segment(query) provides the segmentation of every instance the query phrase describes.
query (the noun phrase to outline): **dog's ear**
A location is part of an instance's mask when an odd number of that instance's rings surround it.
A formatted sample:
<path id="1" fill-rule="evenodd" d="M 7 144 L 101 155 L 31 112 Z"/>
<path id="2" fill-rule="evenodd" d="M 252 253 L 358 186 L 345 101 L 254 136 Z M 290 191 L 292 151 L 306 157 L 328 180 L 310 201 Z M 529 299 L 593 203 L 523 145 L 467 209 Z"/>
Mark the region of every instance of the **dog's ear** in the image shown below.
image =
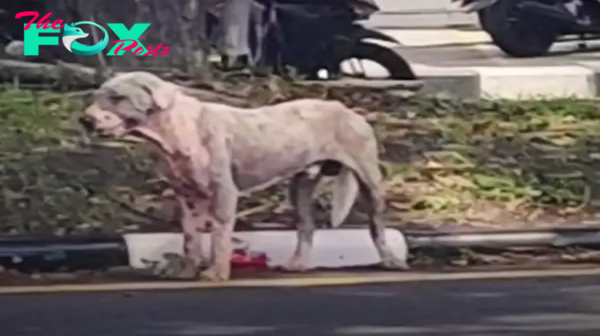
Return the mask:
<path id="1" fill-rule="evenodd" d="M 122 97 L 126 97 L 137 111 L 147 113 L 168 109 L 175 101 L 178 88 L 175 84 L 167 82 L 152 74 L 145 72 L 130 72 L 120 74 L 105 82 L 102 86 L 105 92 L 112 92 L 108 96 Z"/>
<path id="2" fill-rule="evenodd" d="M 166 82 L 159 83 L 159 85 L 154 85 L 158 83 L 149 82 L 143 84 L 150 95 L 155 105 L 158 109 L 163 110 L 167 109 L 173 105 L 176 98 L 177 90 L 176 85 Z"/>
<path id="3" fill-rule="evenodd" d="M 176 95 L 178 90 L 175 84 L 165 81 L 154 75 L 146 72 L 132 72 L 130 75 L 133 82 L 141 87 L 150 97 L 156 107 L 160 110 L 164 110 L 172 106 L 176 98 Z"/>

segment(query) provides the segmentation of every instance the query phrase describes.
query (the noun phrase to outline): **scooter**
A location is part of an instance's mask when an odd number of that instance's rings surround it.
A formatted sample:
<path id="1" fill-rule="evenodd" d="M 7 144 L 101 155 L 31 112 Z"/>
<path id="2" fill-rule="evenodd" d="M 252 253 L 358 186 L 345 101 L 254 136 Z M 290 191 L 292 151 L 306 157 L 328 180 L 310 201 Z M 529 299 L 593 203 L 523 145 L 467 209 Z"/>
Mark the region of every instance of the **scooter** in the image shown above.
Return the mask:
<path id="1" fill-rule="evenodd" d="M 600 2 L 596 0 L 452 0 L 452 2 L 460 2 L 460 6 L 471 12 L 477 13 L 480 25 L 490 36 L 494 44 L 507 54 L 514 57 L 534 57 L 546 55 L 550 48 L 561 36 L 570 35 L 577 35 L 580 41 L 579 48 L 586 48 L 586 41 L 600 34 Z"/>
<path id="2" fill-rule="evenodd" d="M 319 79 L 318 71 L 327 70 L 328 79 L 336 78 L 343 75 L 341 67 L 342 62 L 349 59 L 370 60 L 384 67 L 389 74 L 390 79 L 416 80 L 416 75 L 407 61 L 393 50 L 367 40 L 377 40 L 386 42 L 397 43 L 395 39 L 378 31 L 367 28 L 355 21 L 367 19 L 369 16 L 361 15 L 349 5 L 348 1 L 334 2 L 324 2 L 289 0 L 256 0 L 256 5 L 261 8 L 263 20 L 258 29 L 266 32 L 262 38 L 257 38 L 256 34 L 250 37 L 253 48 L 253 58 L 258 58 L 257 63 L 274 69 L 278 72 L 283 72 L 290 67 L 296 70 L 296 74 L 311 79 Z M 219 18 L 214 13 L 208 20 L 208 32 L 215 31 Z"/>

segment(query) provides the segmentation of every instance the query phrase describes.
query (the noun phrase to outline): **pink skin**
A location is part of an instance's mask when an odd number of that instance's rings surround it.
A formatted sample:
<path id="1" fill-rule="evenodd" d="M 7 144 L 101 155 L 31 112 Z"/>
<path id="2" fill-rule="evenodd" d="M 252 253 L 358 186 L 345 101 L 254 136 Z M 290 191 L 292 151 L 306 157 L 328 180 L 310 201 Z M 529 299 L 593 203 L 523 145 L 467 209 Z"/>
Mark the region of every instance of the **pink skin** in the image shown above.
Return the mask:
<path id="1" fill-rule="evenodd" d="M 315 228 L 310 209 L 311 196 L 321 175 L 335 176 L 331 222 L 335 227 L 344 220 L 356 198 L 360 196 L 368 202 L 369 231 L 384 268 L 402 270 L 407 268 L 405 261 L 395 257 L 384 236 L 385 226 L 381 219 L 384 203 L 381 187 L 382 179 L 378 164 L 378 146 L 373 129 L 364 118 L 340 103 L 315 99 L 304 99 L 253 109 L 243 109 L 217 103 L 204 102 L 183 94 L 173 85 L 148 73 L 134 72 L 119 75 L 103 84 L 94 104 L 84 111 L 96 131 L 102 135 L 119 138 L 132 134 L 154 145 L 169 166 L 170 180 L 182 207 L 182 227 L 185 237 L 186 256 L 189 261 L 188 271 L 192 277 L 200 266 L 209 266 L 198 277 L 211 281 L 224 281 L 231 277 L 230 263 L 237 202 L 240 194 L 263 189 L 286 179 L 292 178 L 291 202 L 296 210 L 298 237 L 295 251 L 286 268 L 295 271 L 303 271 L 307 269 Z M 124 112 L 128 115 L 140 116 L 143 122 L 130 129 L 120 116 L 105 109 Z M 201 252 L 201 234 L 204 230 L 211 233 L 211 255 L 205 258 Z M 333 174 L 326 162 L 333 162 L 339 166 Z"/>
<path id="2" fill-rule="evenodd" d="M 85 110 L 84 114 L 88 116 L 93 118 L 95 124 L 96 130 L 100 135 L 108 137 L 120 138 L 126 135 L 127 131 L 124 121 L 117 115 L 109 111 L 101 110 L 95 103 Z"/>
<path id="3" fill-rule="evenodd" d="M 152 127 L 153 123 L 143 124 L 127 130 L 124 120 L 116 114 L 102 109 L 98 105 L 94 104 L 86 109 L 85 116 L 92 118 L 94 124 L 95 132 L 107 137 L 121 138 L 132 133 L 154 145 L 165 160 L 169 168 L 168 179 L 175 191 L 182 211 L 181 224 L 184 235 L 184 248 L 187 259 L 183 268 L 178 262 L 176 278 L 192 278 L 197 276 L 197 270 L 208 265 L 208 268 L 198 275 L 200 279 L 210 281 L 224 281 L 230 278 L 230 261 L 233 250 L 231 243 L 237 202 L 237 197 L 232 197 L 237 191 L 231 179 L 224 181 L 217 187 L 209 187 L 203 175 L 196 174 L 199 170 L 190 168 L 205 166 L 209 160 L 206 154 L 201 154 L 201 148 L 185 148 L 185 146 L 174 146 L 175 140 L 169 138 L 160 127 Z M 211 232 L 211 252 L 209 257 L 204 255 L 201 236 L 203 232 Z M 216 202 L 211 198 L 216 197 Z M 182 153 L 187 150 L 188 154 Z M 217 207 L 212 205 L 218 203 Z"/>

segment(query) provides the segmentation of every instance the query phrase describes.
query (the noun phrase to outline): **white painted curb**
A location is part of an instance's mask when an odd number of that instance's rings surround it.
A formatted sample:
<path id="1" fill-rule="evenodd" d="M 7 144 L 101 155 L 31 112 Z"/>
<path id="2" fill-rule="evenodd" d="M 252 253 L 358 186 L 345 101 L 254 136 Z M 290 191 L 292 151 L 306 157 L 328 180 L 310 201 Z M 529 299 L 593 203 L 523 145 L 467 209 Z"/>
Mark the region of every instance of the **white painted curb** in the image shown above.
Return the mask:
<path id="1" fill-rule="evenodd" d="M 381 262 L 367 229 L 337 229 L 335 230 L 316 230 L 313 249 L 308 268 L 339 268 L 373 265 Z M 143 269 L 148 267 L 148 261 L 161 263 L 165 262 L 163 255 L 169 253 L 183 254 L 183 235 L 179 233 L 133 233 L 123 235 L 129 254 L 129 263 L 132 268 Z M 264 253 L 267 257 L 269 267 L 283 266 L 293 254 L 296 242 L 296 231 L 241 231 L 234 234 L 237 248 L 241 245 L 251 252 Z M 408 251 L 407 244 L 404 236 L 399 230 L 387 229 L 386 238 L 397 257 L 403 260 L 407 259 Z M 203 241 L 206 248 L 205 253 L 208 253 L 210 241 L 208 234 L 203 234 Z"/>
<path id="2" fill-rule="evenodd" d="M 479 73 L 481 84 L 481 91 L 484 97 L 488 98 L 521 99 L 550 98 L 568 97 L 591 98 L 595 96 L 594 71 L 581 66 L 534 66 L 526 67 L 522 66 L 516 67 L 504 66 L 502 67 L 471 67 L 471 69 Z"/>

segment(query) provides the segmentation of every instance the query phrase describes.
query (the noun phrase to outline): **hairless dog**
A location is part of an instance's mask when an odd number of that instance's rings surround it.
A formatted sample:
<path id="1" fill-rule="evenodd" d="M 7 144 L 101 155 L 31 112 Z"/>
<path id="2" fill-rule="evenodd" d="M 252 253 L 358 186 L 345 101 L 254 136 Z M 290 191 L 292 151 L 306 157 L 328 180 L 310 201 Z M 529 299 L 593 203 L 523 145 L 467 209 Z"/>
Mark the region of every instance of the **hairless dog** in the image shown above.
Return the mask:
<path id="1" fill-rule="evenodd" d="M 395 256 L 385 239 L 381 215 L 384 208 L 382 177 L 378 164 L 378 147 L 374 131 L 364 118 L 339 102 L 314 99 L 302 99 L 254 109 L 243 109 L 216 103 L 203 102 L 184 94 L 179 86 L 145 72 L 131 72 L 119 74 L 105 82 L 96 92 L 93 104 L 87 108 L 80 122 L 87 131 L 106 137 L 136 136 L 152 144 L 168 164 L 167 175 L 182 208 L 181 224 L 185 239 L 185 256 L 190 266 L 181 271 L 187 276 L 212 281 L 229 280 L 231 271 L 232 241 L 238 197 L 242 194 L 265 188 L 290 178 L 290 200 L 295 212 L 298 232 L 296 249 L 285 268 L 291 271 L 306 271 L 316 225 L 311 214 L 312 195 L 320 179 L 326 175 L 333 180 L 331 225 L 335 227 L 344 221 L 359 195 L 366 201 L 369 218 L 369 231 L 384 268 L 402 270 L 407 268 L 406 263 Z M 210 256 L 203 256 L 201 243 L 201 231 L 211 234 Z"/>

